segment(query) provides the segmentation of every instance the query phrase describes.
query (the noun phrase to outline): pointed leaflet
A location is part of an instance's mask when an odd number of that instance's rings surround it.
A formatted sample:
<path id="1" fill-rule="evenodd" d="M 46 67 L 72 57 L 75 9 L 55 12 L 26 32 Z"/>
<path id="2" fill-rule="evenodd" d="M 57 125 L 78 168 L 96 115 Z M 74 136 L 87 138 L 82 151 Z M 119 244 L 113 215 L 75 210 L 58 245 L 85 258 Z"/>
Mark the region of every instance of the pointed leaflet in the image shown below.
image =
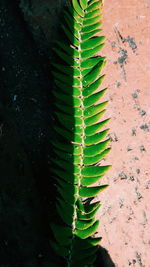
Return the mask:
<path id="1" fill-rule="evenodd" d="M 98 143 L 103 139 L 105 138 L 108 133 L 109 129 L 107 129 L 103 131 L 90 136 L 86 136 L 85 141 L 85 145 L 87 146 L 94 145 Z"/>
<path id="2" fill-rule="evenodd" d="M 104 186 L 89 187 L 82 187 L 80 188 L 80 192 L 79 192 L 81 197 L 94 197 L 102 191 L 108 187 L 108 185 L 102 185 Z"/>
<path id="3" fill-rule="evenodd" d="M 99 36 L 101 37 L 94 37 L 88 40 L 81 43 L 81 49 L 83 50 L 87 50 L 92 48 L 92 49 L 100 44 L 104 41 L 105 37 L 103 36 Z"/>
<path id="4" fill-rule="evenodd" d="M 108 148 L 106 149 L 100 153 L 95 156 L 84 157 L 84 162 L 83 160 L 84 164 L 84 165 L 89 166 L 87 165 L 92 165 L 97 163 L 102 159 L 110 152 L 111 148 Z M 82 181 L 83 179 L 85 177 L 82 177 Z"/>
<path id="5" fill-rule="evenodd" d="M 82 175 L 85 176 L 94 177 L 96 176 L 105 174 L 110 168 L 111 166 L 109 165 L 107 166 L 97 166 L 83 167 L 82 170 Z"/>
<path id="6" fill-rule="evenodd" d="M 80 4 L 82 8 L 82 9 L 86 9 L 87 7 L 87 0 L 80 0 Z"/>
<path id="7" fill-rule="evenodd" d="M 84 117 L 86 118 L 91 117 L 95 115 L 104 109 L 108 103 L 108 101 L 105 101 L 105 102 L 95 105 L 89 107 L 84 110 Z"/>
<path id="8" fill-rule="evenodd" d="M 72 3 L 75 10 L 78 14 L 79 16 L 84 17 L 84 13 L 81 8 L 78 2 L 78 0 L 72 0 Z M 83 2 L 83 1 L 82 0 L 82 2 Z M 84 0 L 84 2 L 85 2 L 85 1 Z"/>
<path id="9" fill-rule="evenodd" d="M 80 230 L 76 229 L 75 233 L 79 238 L 83 239 L 87 238 L 92 235 L 97 231 L 99 225 L 99 221 L 96 221 L 92 226 L 84 230 Z"/>
<path id="10" fill-rule="evenodd" d="M 89 107 L 97 103 L 105 93 L 106 91 L 106 89 L 105 89 L 101 90 L 101 91 L 94 94 L 86 98 L 85 98 L 83 102 L 84 102 L 84 106 L 87 107 Z"/>
<path id="11" fill-rule="evenodd" d="M 96 14 L 97 12 L 98 14 L 98 15 L 94 17 L 88 19 L 84 19 L 83 26 L 88 26 L 96 23 L 99 22 L 102 16 L 100 14 L 99 16 L 99 10 L 98 12 L 97 11 L 96 9 L 96 13 L 95 11 Z"/>
<path id="12" fill-rule="evenodd" d="M 100 176 L 92 177 L 82 176 L 81 182 L 82 186 L 87 186 L 92 185 L 99 181 L 103 176 L 104 175 Z"/>

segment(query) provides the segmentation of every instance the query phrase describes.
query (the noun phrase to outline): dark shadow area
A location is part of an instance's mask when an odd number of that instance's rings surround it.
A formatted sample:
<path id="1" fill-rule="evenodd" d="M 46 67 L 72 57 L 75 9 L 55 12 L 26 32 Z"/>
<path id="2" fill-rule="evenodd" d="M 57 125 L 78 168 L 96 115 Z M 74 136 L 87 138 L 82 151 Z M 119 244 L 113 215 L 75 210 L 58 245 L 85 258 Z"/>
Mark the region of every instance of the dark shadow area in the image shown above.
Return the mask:
<path id="1" fill-rule="evenodd" d="M 60 219 L 65 218 L 64 214 L 58 216 L 53 204 L 57 196 L 63 204 L 63 197 L 62 193 L 57 191 L 57 177 L 60 177 L 60 173 L 53 172 L 52 169 L 64 172 L 64 158 L 73 154 L 72 148 L 68 147 L 69 141 L 74 139 L 72 132 L 75 123 L 74 119 L 67 121 L 63 121 L 62 113 L 73 117 L 74 113 L 73 106 L 72 92 L 57 101 L 57 107 L 53 103 L 56 96 L 52 96 L 51 91 L 57 91 L 50 75 L 50 63 L 46 54 L 39 54 L 38 46 L 23 19 L 19 6 L 19 1 L 1 0 L 0 5 L 1 17 L 0 32 L 1 92 L 0 117 L 0 182 L 1 182 L 0 195 L 0 267 L 36 267 L 40 266 L 47 267 L 63 267 L 63 262 L 53 252 L 50 247 L 49 240 L 51 240 L 50 222 L 55 221 L 60 222 Z M 97 262 L 95 266 L 108 267 L 114 266 L 108 254 L 105 249 L 101 248 L 99 254 Z M 60 147 L 50 147 L 51 140 L 56 144 L 55 140 L 60 140 L 60 143 L 66 144 L 68 154 L 65 153 L 65 149 L 60 149 Z M 70 180 L 74 170 L 72 158 L 70 158 L 68 174 Z M 66 140 L 61 129 L 63 128 L 71 133 Z M 72 190 L 74 190 L 72 184 L 68 184 L 68 191 L 70 191 L 69 201 L 71 201 Z M 55 119 L 55 125 L 63 127 L 57 130 L 52 127 Z M 71 89 L 72 80 L 70 79 L 66 82 Z M 54 159 L 49 167 L 48 158 Z M 65 94 L 65 90 L 69 88 L 62 88 L 62 94 Z M 63 58 L 56 63 L 62 64 Z M 72 207 L 66 207 L 66 212 Z M 60 115 L 54 114 L 55 111 L 60 113 Z M 63 179 L 60 187 L 63 187 Z M 74 73 L 70 73 L 70 78 Z"/>

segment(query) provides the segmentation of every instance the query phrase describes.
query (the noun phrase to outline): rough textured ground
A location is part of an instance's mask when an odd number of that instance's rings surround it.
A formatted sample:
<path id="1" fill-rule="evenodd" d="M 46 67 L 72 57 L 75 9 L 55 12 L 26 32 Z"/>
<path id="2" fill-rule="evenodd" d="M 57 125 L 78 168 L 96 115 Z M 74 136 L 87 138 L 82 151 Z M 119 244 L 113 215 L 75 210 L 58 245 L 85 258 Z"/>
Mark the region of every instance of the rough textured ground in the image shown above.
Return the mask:
<path id="1" fill-rule="evenodd" d="M 103 25 L 105 34 L 107 37 L 106 47 L 103 51 L 107 57 L 108 63 L 107 65 L 105 85 L 109 84 L 108 94 L 107 96 L 109 100 L 108 116 L 111 116 L 110 130 L 110 134 L 112 142 L 112 152 L 106 160 L 113 165 L 105 180 L 110 184 L 110 188 L 104 192 L 101 198 L 103 206 L 100 212 L 101 222 L 100 232 L 103 237 L 102 244 L 109 252 L 115 265 L 119 267 L 127 266 L 146 267 L 150 267 L 150 210 L 149 206 L 150 198 L 150 104 L 150 26 L 150 3 L 148 0 L 134 1 L 117 0 L 113 1 L 105 1 L 104 16 L 104 21 Z"/>
<path id="2" fill-rule="evenodd" d="M 49 63 L 51 59 L 53 41 L 58 34 L 57 30 L 60 24 L 59 13 L 64 3 L 68 4 L 68 0 L 23 0 L 19 1 L 1 0 L 0 6 L 1 16 L 1 37 L 0 54 L 2 65 L 0 76 L 2 80 L 2 103 L 0 111 L 1 120 L 0 129 L 0 147 L 1 155 L 0 159 L 1 179 L 0 204 L 0 267 L 26 267 L 49 266 L 53 266 L 48 243 L 49 236 L 48 217 L 49 206 L 47 204 L 47 200 L 50 194 L 49 181 L 44 179 L 48 176 L 48 167 L 47 162 L 49 151 L 49 139 L 52 134 L 50 128 L 51 123 L 50 116 L 50 91 L 51 87 L 50 80 Z M 110 86 L 106 97 L 109 101 L 107 116 L 111 116 L 110 133 L 112 144 L 112 151 L 106 161 L 114 166 L 105 179 L 111 187 L 100 196 L 103 206 L 99 214 L 101 221 L 99 233 L 103 238 L 101 246 L 108 250 L 109 254 L 103 250 L 99 255 L 105 260 L 97 266 L 118 267 L 134 266 L 139 267 L 150 267 L 149 249 L 150 241 L 149 228 L 150 212 L 149 208 L 150 196 L 149 192 L 150 180 L 149 174 L 150 142 L 149 134 L 150 124 L 149 120 L 150 110 L 150 91 L 149 87 L 150 77 L 150 54 L 149 50 L 150 42 L 150 7 L 149 0 L 122 0 L 106 1 L 104 8 L 104 17 L 103 28 L 107 37 L 106 46 L 103 50 L 103 54 L 107 56 L 108 61 L 105 84 Z"/>

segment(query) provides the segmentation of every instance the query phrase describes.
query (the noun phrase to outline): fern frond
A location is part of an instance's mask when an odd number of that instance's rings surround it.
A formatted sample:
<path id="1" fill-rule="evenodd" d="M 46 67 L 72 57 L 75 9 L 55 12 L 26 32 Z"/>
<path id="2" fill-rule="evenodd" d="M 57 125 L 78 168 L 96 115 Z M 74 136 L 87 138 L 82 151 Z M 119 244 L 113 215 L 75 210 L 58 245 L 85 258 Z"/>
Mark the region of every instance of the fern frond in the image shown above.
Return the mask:
<path id="1" fill-rule="evenodd" d="M 105 36 L 97 36 L 101 31 L 101 16 L 102 0 L 72 0 L 71 5 L 64 12 L 64 22 L 61 26 L 63 31 L 64 37 L 63 42 L 57 41 L 54 50 L 57 56 L 58 62 L 53 63 L 54 70 L 53 74 L 55 81 L 56 88 L 52 91 L 55 98 L 55 114 L 56 122 L 54 127 L 56 135 L 53 145 L 54 158 L 52 160 L 53 164 L 52 175 L 56 184 L 58 193 L 56 200 L 56 209 L 61 222 L 50 225 L 54 234 L 54 239 L 50 244 L 59 255 L 65 257 L 67 267 L 80 266 L 90 266 L 96 260 L 96 255 L 97 247 L 101 239 L 93 237 L 97 231 L 99 226 L 99 222 L 96 218 L 96 214 L 100 206 L 99 202 L 92 203 L 91 200 L 109 185 L 96 185 L 110 168 L 110 165 L 104 166 L 99 166 L 99 162 L 109 153 L 110 149 L 108 146 L 110 141 L 107 137 L 109 129 L 105 127 L 110 119 L 102 119 L 108 101 L 102 101 L 102 98 L 106 91 L 106 88 L 99 90 L 105 76 L 102 71 L 106 64 L 106 59 L 98 54 L 104 45 Z"/>

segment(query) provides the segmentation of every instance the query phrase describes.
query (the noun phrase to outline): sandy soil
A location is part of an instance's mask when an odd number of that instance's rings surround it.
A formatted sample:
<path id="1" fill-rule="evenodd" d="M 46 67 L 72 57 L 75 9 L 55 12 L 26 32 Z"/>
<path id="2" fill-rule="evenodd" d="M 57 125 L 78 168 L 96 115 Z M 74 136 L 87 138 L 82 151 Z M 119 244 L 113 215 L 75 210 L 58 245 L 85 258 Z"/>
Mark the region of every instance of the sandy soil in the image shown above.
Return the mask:
<path id="1" fill-rule="evenodd" d="M 150 23 L 150 4 L 148 0 L 134 1 L 116 0 L 105 1 L 103 26 L 107 41 L 103 53 L 107 56 L 108 64 L 107 63 L 105 86 L 109 85 L 107 97 L 109 98 L 108 114 L 111 118 L 110 127 L 110 135 L 112 142 L 112 150 L 106 161 L 112 164 L 112 168 L 105 179 L 110 185 L 109 189 L 100 196 L 103 205 L 100 212 L 101 224 L 99 231 L 103 237 L 102 244 L 109 252 L 115 265 L 119 267 L 133 266 L 150 267 L 150 234 L 149 230 L 150 226 L 150 210 L 149 206 L 150 198 L 150 166 L 149 162 L 150 156 L 150 86 Z"/>

